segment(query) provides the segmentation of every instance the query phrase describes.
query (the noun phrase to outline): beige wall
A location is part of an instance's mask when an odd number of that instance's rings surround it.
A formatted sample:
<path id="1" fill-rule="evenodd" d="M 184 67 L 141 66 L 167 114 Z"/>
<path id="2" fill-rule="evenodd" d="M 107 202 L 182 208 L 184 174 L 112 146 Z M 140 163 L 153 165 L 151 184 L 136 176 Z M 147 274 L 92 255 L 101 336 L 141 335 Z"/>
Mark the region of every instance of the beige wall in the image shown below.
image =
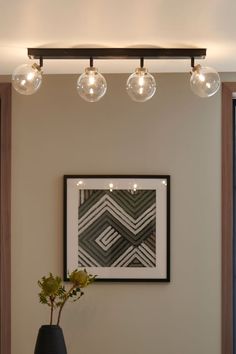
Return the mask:
<path id="1" fill-rule="evenodd" d="M 75 89 L 76 76 L 46 76 L 41 91 L 30 98 L 13 93 L 12 240 L 12 354 L 32 354 L 38 327 L 49 319 L 48 309 L 37 303 L 37 280 L 50 271 L 62 274 L 63 211 L 62 202 L 62 175 L 67 174 L 170 174 L 172 179 L 171 204 L 171 279 L 170 284 L 148 283 L 98 283 L 88 288 L 80 303 L 67 305 L 62 321 L 69 354 L 220 354 L 220 109 L 220 93 L 210 99 L 202 100 L 190 92 L 187 74 L 158 74 L 158 94 L 149 102 L 141 104 L 131 102 L 124 90 L 125 75 L 108 75 L 108 93 L 101 102 L 94 104 L 83 102 L 78 96 Z M 225 75 L 225 79 L 236 80 L 236 76 Z"/>

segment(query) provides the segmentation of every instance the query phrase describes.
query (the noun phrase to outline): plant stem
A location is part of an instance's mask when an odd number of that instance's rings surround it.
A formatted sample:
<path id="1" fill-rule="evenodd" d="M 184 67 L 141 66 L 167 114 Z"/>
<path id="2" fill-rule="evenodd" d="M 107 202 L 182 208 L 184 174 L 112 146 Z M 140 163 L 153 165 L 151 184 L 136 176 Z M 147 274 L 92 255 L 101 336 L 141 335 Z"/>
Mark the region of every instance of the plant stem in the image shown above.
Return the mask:
<path id="1" fill-rule="evenodd" d="M 68 291 L 65 295 L 65 296 L 64 300 L 60 306 L 58 314 L 57 324 L 58 326 L 60 321 L 61 315 L 61 313 L 64 306 L 69 297 L 70 293 L 76 288 L 76 285 L 73 285 Z"/>
<path id="2" fill-rule="evenodd" d="M 53 319 L 53 310 L 54 306 L 53 305 L 54 299 L 50 298 L 51 305 L 50 318 L 50 325 L 52 325 Z"/>

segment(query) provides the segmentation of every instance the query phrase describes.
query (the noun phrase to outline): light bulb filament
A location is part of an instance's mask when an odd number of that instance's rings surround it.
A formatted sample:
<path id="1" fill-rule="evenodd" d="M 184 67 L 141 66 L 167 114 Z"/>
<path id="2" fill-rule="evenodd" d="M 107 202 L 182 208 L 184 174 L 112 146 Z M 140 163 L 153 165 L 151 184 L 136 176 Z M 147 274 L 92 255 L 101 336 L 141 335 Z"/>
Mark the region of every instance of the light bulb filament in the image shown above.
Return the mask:
<path id="1" fill-rule="evenodd" d="M 28 81 L 32 81 L 34 77 L 34 73 L 30 72 L 27 74 L 27 79 Z"/>
<path id="2" fill-rule="evenodd" d="M 89 75 L 89 79 L 88 82 L 89 80 L 89 85 L 94 85 L 95 83 L 95 78 L 93 74 L 93 73 Z"/>
<path id="3" fill-rule="evenodd" d="M 143 76 L 139 77 L 139 78 L 138 82 L 139 86 L 144 86 L 144 77 Z"/>
<path id="4" fill-rule="evenodd" d="M 141 87 L 139 89 L 139 94 L 142 95 L 144 91 L 144 89 L 145 88 Z"/>
<path id="5" fill-rule="evenodd" d="M 206 81 L 205 80 L 205 75 L 204 75 L 200 73 L 199 76 L 199 80 L 202 82 Z"/>

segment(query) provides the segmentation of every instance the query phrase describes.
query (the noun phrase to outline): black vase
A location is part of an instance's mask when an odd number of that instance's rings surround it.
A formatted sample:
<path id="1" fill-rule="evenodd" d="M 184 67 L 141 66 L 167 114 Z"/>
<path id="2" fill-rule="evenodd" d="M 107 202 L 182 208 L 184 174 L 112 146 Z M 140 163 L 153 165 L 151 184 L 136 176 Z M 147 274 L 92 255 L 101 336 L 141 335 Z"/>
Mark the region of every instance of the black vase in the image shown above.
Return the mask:
<path id="1" fill-rule="evenodd" d="M 60 326 L 56 325 L 43 325 L 39 330 L 35 347 L 35 349 L 34 353 L 37 354 L 67 354 L 66 346 L 65 344 L 63 332 Z"/>

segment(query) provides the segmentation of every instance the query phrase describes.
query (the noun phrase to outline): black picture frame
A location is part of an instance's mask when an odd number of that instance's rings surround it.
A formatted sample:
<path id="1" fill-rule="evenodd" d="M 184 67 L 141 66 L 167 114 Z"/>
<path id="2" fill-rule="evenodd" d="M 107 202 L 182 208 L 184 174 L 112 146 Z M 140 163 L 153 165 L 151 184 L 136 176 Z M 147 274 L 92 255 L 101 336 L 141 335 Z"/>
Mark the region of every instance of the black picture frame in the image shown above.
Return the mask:
<path id="1" fill-rule="evenodd" d="M 97 275 L 96 281 L 145 281 L 170 282 L 170 175 L 64 175 L 64 280 L 68 281 L 68 272 L 78 268 L 86 268 L 88 272 Z"/>

